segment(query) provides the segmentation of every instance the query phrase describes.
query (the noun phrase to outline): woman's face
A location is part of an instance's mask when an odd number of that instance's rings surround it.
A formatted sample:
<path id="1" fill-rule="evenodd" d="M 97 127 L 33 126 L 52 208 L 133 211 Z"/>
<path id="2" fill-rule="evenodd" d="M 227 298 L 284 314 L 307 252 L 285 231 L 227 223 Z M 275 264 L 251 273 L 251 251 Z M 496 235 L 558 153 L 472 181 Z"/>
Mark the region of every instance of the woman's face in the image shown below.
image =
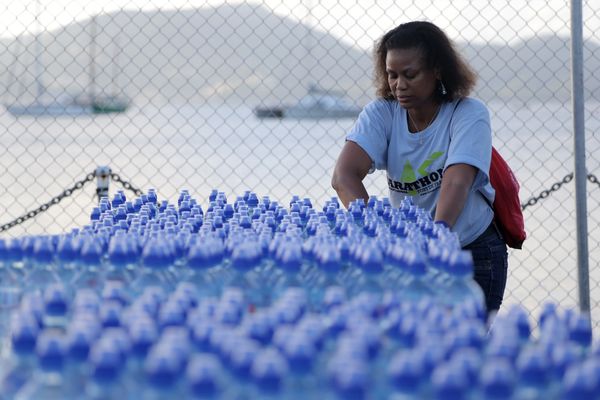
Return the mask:
<path id="1" fill-rule="evenodd" d="M 433 94 L 437 87 L 438 74 L 434 70 L 424 66 L 420 50 L 415 48 L 409 48 L 405 49 L 394 49 L 388 50 L 386 57 L 386 70 L 388 78 L 388 83 L 392 93 L 401 106 L 407 109 L 419 108 L 433 103 L 434 99 Z"/>

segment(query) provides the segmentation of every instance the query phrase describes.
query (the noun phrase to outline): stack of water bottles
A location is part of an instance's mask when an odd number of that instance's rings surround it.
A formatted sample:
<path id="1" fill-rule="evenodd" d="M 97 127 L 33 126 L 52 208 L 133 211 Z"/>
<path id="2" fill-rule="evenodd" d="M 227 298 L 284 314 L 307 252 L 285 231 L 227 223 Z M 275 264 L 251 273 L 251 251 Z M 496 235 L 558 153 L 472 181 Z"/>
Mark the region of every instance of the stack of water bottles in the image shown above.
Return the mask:
<path id="1" fill-rule="evenodd" d="M 354 201 L 346 211 L 334 197 L 320 209 L 314 208 L 310 199 L 294 196 L 287 206 L 248 190 L 231 203 L 223 192 L 212 191 L 205 209 L 184 189 L 176 202 L 158 201 L 155 189 L 129 202 L 120 191 L 111 200 L 105 198 L 92 210 L 90 224 L 61 235 L 0 239 L 0 399 L 164 399 L 183 398 L 236 399 L 600 399 L 600 349 L 593 346 L 590 317 L 548 302 L 538 320 L 536 336 L 526 310 L 515 305 L 488 325 L 483 295 L 473 278 L 471 253 L 461 250 L 456 236 L 444 226 L 433 222 L 429 214 L 406 199 L 395 209 L 386 198 Z"/>

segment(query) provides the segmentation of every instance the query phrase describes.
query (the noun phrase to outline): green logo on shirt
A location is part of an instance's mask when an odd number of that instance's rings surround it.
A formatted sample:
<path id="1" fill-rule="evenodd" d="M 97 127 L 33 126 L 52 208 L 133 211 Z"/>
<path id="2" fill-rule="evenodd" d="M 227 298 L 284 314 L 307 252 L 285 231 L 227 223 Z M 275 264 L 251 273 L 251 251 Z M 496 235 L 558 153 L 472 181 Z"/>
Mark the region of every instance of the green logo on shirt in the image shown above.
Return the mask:
<path id="1" fill-rule="evenodd" d="M 439 151 L 432 153 L 417 169 L 416 171 L 408 159 L 403 168 L 400 182 L 392 180 L 388 178 L 388 184 L 391 190 L 397 191 L 409 195 L 423 194 L 428 193 L 440 187 L 443 168 L 438 169 L 437 171 L 429 172 L 427 171 L 434 161 L 443 156 L 445 152 Z"/>

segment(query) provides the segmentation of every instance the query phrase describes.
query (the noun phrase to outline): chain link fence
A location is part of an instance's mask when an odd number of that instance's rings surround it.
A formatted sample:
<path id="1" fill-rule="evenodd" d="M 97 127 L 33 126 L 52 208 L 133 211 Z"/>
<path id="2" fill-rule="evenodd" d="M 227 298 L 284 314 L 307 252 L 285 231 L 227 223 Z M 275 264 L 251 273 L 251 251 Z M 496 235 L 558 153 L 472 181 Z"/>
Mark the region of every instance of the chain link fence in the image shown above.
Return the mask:
<path id="1" fill-rule="evenodd" d="M 281 112 L 323 96 L 350 109 L 363 107 L 373 97 L 371 53 L 374 41 L 387 30 L 408 20 L 423 19 L 434 21 L 450 35 L 480 76 L 475 95 L 485 101 L 491 110 L 495 145 L 512 166 L 521 184 L 521 196 L 529 238 L 521 251 L 511 252 L 506 304 L 523 303 L 535 318 L 544 301 L 555 301 L 568 308 L 577 305 L 573 140 L 570 89 L 570 11 L 568 2 L 446 1 L 420 0 L 401 4 L 384 0 L 335 2 L 287 1 L 160 1 L 114 0 L 106 2 L 55 0 L 30 0 L 16 2 L 0 1 L 0 82 L 3 106 L 0 110 L 0 186 L 0 232 L 3 236 L 63 232 L 86 223 L 96 198 L 92 183 L 96 166 L 107 165 L 112 171 L 111 192 L 122 187 L 132 196 L 153 187 L 161 198 L 172 199 L 184 188 L 204 202 L 214 187 L 233 196 L 249 189 L 285 202 L 294 194 L 310 197 L 319 205 L 335 194 L 329 184 L 333 165 L 355 117 L 312 118 Z M 597 112 L 600 105 L 600 3 L 590 0 L 583 2 L 584 24 L 590 273 L 592 316 L 600 311 L 599 233 L 599 149 Z M 387 195 L 386 177 L 377 173 L 367 177 L 366 185 L 371 195 Z"/>

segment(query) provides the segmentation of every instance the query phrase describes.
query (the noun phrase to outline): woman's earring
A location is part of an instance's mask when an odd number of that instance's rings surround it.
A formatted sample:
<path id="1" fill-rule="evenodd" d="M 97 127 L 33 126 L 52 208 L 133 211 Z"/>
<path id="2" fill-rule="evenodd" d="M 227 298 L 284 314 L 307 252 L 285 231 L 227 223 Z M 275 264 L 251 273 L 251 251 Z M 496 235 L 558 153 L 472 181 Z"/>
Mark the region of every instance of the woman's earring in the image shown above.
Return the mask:
<path id="1" fill-rule="evenodd" d="M 443 96 L 447 94 L 447 91 L 442 81 L 440 79 L 440 89 L 441 93 Z"/>

